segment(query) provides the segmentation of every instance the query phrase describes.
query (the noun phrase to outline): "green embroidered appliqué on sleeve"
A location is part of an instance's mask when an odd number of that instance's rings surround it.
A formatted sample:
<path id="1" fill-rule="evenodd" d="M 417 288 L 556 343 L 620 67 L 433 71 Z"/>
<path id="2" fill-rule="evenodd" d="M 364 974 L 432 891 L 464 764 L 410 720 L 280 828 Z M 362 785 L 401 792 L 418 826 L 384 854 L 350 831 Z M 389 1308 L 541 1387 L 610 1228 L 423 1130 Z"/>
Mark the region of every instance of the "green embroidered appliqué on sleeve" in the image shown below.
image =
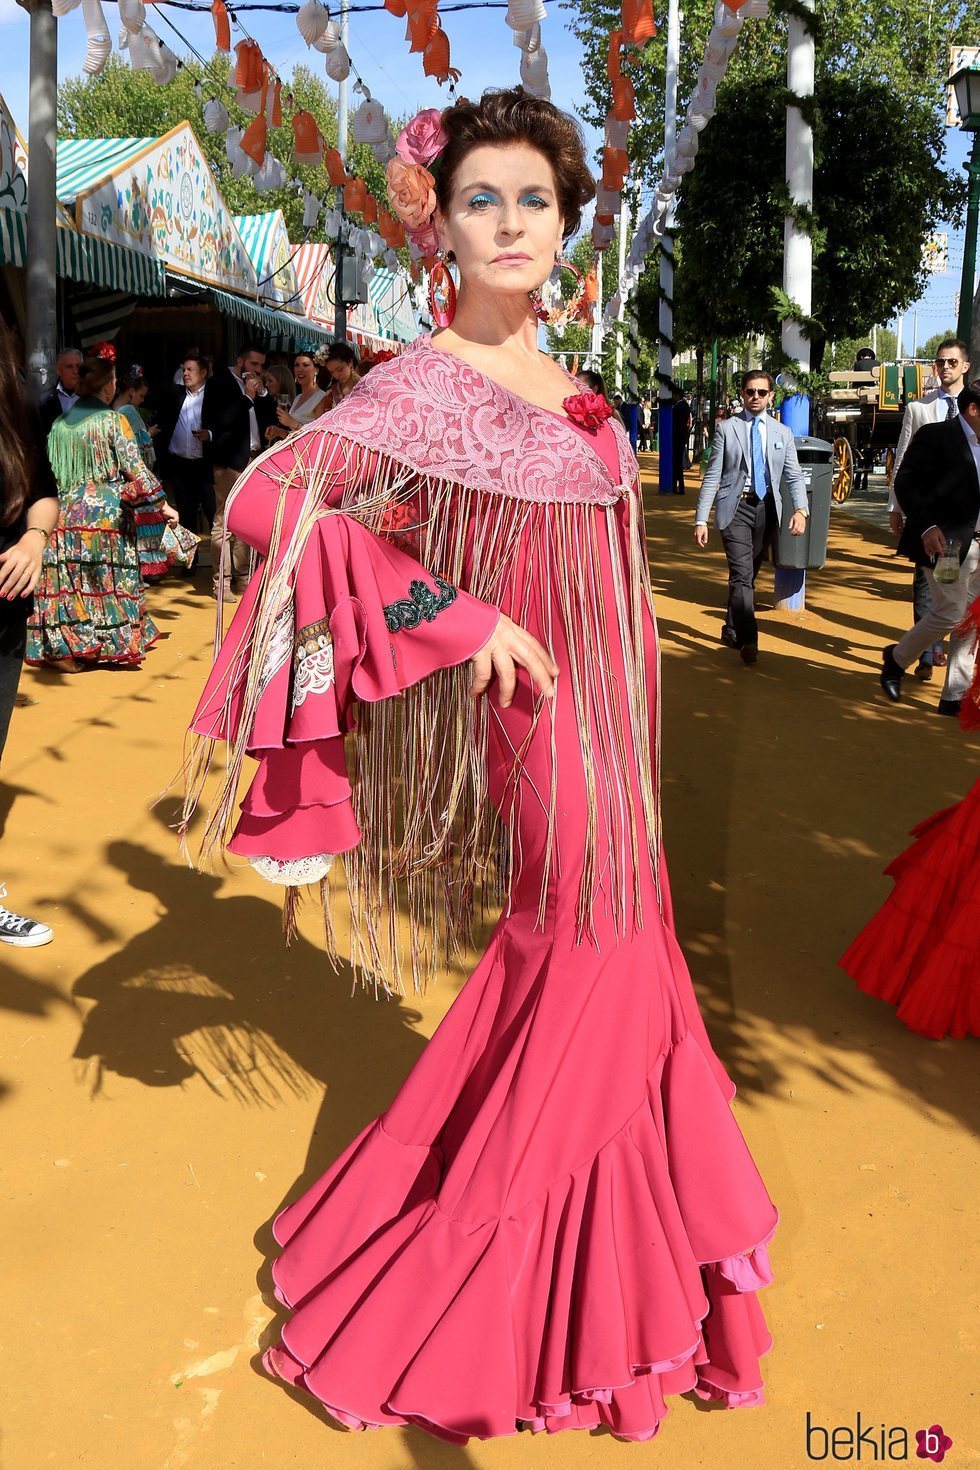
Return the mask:
<path id="1" fill-rule="evenodd" d="M 437 615 L 449 607 L 457 598 L 457 589 L 436 575 L 434 581 L 438 590 L 434 591 L 420 579 L 411 581 L 408 597 L 383 607 L 387 629 L 392 633 L 417 628 L 422 621 L 433 622 Z"/>

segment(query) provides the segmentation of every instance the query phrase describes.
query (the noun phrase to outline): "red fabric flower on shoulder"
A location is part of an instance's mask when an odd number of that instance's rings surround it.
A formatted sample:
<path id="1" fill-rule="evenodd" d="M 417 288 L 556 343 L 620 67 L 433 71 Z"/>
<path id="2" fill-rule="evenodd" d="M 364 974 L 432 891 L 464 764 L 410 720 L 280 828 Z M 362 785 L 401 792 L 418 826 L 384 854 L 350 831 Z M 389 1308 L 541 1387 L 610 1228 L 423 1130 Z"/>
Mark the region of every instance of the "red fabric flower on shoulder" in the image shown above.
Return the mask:
<path id="1" fill-rule="evenodd" d="M 611 417 L 614 411 L 612 405 L 599 393 L 582 393 L 577 395 L 573 395 L 563 400 L 563 407 L 568 417 L 583 428 L 590 429 L 598 428 L 604 421 Z"/>

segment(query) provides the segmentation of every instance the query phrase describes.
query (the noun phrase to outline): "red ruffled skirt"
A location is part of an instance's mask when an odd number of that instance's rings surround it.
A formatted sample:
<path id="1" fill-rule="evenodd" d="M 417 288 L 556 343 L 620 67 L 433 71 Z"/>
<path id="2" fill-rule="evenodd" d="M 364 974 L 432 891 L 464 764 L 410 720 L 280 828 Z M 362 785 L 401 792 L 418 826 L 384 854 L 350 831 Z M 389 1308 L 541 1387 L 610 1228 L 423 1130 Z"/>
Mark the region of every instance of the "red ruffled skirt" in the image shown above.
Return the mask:
<path id="1" fill-rule="evenodd" d="M 863 991 L 896 1005 L 898 1018 L 911 1029 L 928 1038 L 980 1036 L 980 780 L 963 801 L 932 816 L 912 830 L 916 841 L 884 870 L 896 881 L 891 895 L 842 957 L 839 963 Z"/>

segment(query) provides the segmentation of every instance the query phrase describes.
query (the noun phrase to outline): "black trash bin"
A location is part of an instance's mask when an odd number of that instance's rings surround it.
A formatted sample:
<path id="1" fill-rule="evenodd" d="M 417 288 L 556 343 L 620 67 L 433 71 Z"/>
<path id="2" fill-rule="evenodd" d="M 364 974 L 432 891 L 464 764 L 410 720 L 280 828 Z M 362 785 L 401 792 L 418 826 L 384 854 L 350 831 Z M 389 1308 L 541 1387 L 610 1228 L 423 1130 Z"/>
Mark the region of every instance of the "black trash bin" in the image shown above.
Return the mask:
<path id="1" fill-rule="evenodd" d="M 792 500 L 784 483 L 782 491 L 783 511 L 778 536 L 773 548 L 773 561 L 777 567 L 785 569 L 819 569 L 825 564 L 828 542 L 833 472 L 833 445 L 828 441 L 808 436 L 798 436 L 794 441 L 806 485 L 809 513 L 804 534 L 794 537 L 788 529 L 793 512 Z"/>

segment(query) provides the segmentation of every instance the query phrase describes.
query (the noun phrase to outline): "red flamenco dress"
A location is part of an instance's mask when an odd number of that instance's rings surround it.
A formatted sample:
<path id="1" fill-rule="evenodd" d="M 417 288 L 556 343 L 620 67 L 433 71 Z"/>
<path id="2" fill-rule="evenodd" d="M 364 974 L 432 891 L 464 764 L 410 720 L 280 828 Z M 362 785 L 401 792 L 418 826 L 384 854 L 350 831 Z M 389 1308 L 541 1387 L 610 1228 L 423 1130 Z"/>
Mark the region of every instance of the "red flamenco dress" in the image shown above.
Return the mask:
<path id="1" fill-rule="evenodd" d="M 839 961 L 862 991 L 896 1005 L 898 1018 L 910 1029 L 928 1038 L 980 1036 L 980 779 L 962 801 L 929 817 L 911 830 L 916 840 L 884 871 L 896 881 L 893 892 Z M 972 687 L 960 710 L 961 723 L 967 730 L 980 727 L 980 675 L 975 675 Z M 980 599 L 971 608 L 961 632 L 975 631 L 980 623 Z"/>

